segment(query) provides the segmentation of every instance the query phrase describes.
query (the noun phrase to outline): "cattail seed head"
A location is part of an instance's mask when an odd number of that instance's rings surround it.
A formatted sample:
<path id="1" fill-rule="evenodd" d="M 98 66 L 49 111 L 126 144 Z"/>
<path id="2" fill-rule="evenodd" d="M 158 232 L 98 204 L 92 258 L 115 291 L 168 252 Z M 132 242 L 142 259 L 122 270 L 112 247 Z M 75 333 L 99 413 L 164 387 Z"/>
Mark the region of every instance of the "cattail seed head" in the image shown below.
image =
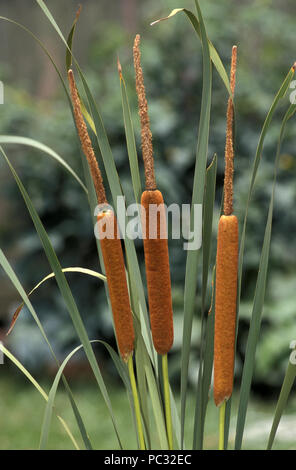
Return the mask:
<path id="1" fill-rule="evenodd" d="M 161 237 L 164 231 L 163 228 L 166 223 L 166 217 L 163 198 L 160 191 L 157 190 L 153 191 L 144 191 L 141 200 L 141 204 L 144 210 L 145 219 L 142 226 L 146 228 L 143 236 L 148 297 L 151 328 L 154 347 L 158 353 L 163 355 L 168 353 L 173 343 L 174 335 L 170 272 L 168 246 L 167 239 Z M 157 219 L 149 216 L 153 205 L 158 206 L 159 210 Z M 148 236 L 152 233 L 156 234 L 155 239 Z M 152 226 L 153 223 L 157 226 Z"/>
<path id="2" fill-rule="evenodd" d="M 168 246 L 166 229 L 166 217 L 163 198 L 161 192 L 156 189 L 156 184 L 154 168 L 152 137 L 148 112 L 148 105 L 146 100 L 143 73 L 140 60 L 141 56 L 140 51 L 140 36 L 137 35 L 134 42 L 133 52 L 134 58 L 134 65 L 136 77 L 136 88 L 138 99 L 141 128 L 142 153 L 145 172 L 146 191 L 143 192 L 141 199 L 141 204 L 144 211 L 142 218 L 144 249 L 150 319 L 153 342 L 155 349 L 159 354 L 164 355 L 168 353 L 173 343 L 174 332 L 173 331 L 173 317 L 170 272 Z M 159 208 L 157 218 L 149 215 L 154 211 L 155 207 Z"/>
<path id="3" fill-rule="evenodd" d="M 225 157 L 224 200 L 224 215 L 220 217 L 218 229 L 216 269 L 215 312 L 214 362 L 214 399 L 216 406 L 219 406 L 231 396 L 233 387 L 233 383 L 235 348 L 235 338 L 237 303 L 238 248 L 238 221 L 236 216 L 232 215 L 233 209 L 233 162 L 234 158 L 233 139 L 233 126 L 234 110 L 232 96 L 228 100 Z M 237 55 L 237 49 L 235 45 L 232 50 L 232 57 L 230 79 L 230 86 L 233 97 L 235 86 Z"/>
<path id="4" fill-rule="evenodd" d="M 221 216 L 218 229 L 218 238 L 216 268 L 215 312 L 215 328 L 214 351 L 214 398 L 216 406 L 219 406 L 223 401 L 228 399 L 232 394 L 234 365 L 236 316 L 237 288 L 238 256 L 238 221 L 236 216 Z"/>
<path id="5" fill-rule="evenodd" d="M 134 349 L 134 342 L 135 338 L 132 314 L 127 284 L 124 261 L 120 237 L 118 239 L 118 230 L 116 217 L 112 209 L 98 214 L 98 226 L 100 238 L 100 243 L 102 251 L 105 268 L 110 299 L 114 322 L 115 329 L 119 352 L 123 360 L 127 362 Z M 108 226 L 112 227 L 114 238 L 103 236 Z"/>

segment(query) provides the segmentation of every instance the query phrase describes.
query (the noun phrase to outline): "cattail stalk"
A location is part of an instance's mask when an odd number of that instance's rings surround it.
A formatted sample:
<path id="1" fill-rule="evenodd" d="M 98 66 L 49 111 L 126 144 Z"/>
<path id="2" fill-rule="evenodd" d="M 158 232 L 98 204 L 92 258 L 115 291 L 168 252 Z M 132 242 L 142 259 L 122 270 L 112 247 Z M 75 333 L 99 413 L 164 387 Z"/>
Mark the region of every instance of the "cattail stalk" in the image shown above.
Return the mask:
<path id="1" fill-rule="evenodd" d="M 141 205 L 143 210 L 142 219 L 144 250 L 150 320 L 153 343 L 156 350 L 162 357 L 162 367 L 165 396 L 166 423 L 169 448 L 173 449 L 173 441 L 170 398 L 169 393 L 169 382 L 167 360 L 167 355 L 173 343 L 173 315 L 169 258 L 165 209 L 162 194 L 157 188 L 154 169 L 152 137 L 148 112 L 148 106 L 146 98 L 142 67 L 141 68 L 140 38 L 138 34 L 135 39 L 133 49 L 134 63 L 141 129 L 142 154 L 145 172 L 145 190 L 142 194 Z"/>
<path id="2" fill-rule="evenodd" d="M 82 113 L 80 101 L 75 81 L 74 75 L 71 69 L 68 72 L 68 77 L 74 113 L 74 116 L 78 134 L 83 152 L 88 162 L 97 197 L 99 204 L 107 204 L 107 201 L 105 191 L 101 174 L 98 164 L 87 129 Z"/>
<path id="3" fill-rule="evenodd" d="M 219 450 L 224 450 L 225 448 L 225 419 L 226 405 L 226 401 L 224 401 L 220 407 L 219 414 Z"/>
<path id="4" fill-rule="evenodd" d="M 162 356 L 162 364 L 163 380 L 164 396 L 165 408 L 166 422 L 168 441 L 170 451 L 171 450 L 173 450 L 173 435 L 172 418 L 171 414 L 170 395 L 170 391 L 168 371 L 168 363 L 167 354 L 166 354 Z"/>
<path id="5" fill-rule="evenodd" d="M 236 318 L 238 255 L 238 222 L 237 217 L 233 214 L 233 161 L 234 157 L 233 142 L 233 100 L 231 96 L 228 101 L 227 116 L 227 127 L 226 136 L 225 159 L 224 200 L 224 213 L 219 220 L 217 246 L 216 274 L 215 317 L 214 362 L 214 398 L 216 406 L 223 406 L 220 416 L 220 441 L 222 441 L 221 431 L 224 435 L 225 402 L 231 396 L 233 388 L 234 359 L 235 351 L 235 338 Z M 232 59 L 230 81 L 232 95 L 234 96 L 237 50 L 235 45 L 232 51 Z"/>
<path id="6" fill-rule="evenodd" d="M 142 193 L 141 202 L 143 213 L 142 221 L 146 272 L 149 307 L 151 327 L 154 346 L 157 352 L 162 355 L 167 354 L 172 346 L 173 340 L 173 316 L 169 259 L 164 202 L 161 192 L 156 189 L 156 184 L 154 170 L 152 139 L 149 120 L 147 103 L 143 78 L 143 74 L 140 62 L 140 37 L 138 34 L 135 39 L 133 51 L 134 53 L 134 63 L 136 75 L 136 88 L 138 97 L 141 126 L 142 153 L 145 171 L 146 190 Z M 158 214 L 155 218 L 157 208 Z"/>
<path id="7" fill-rule="evenodd" d="M 145 450 L 145 442 L 142 424 L 141 418 L 141 414 L 140 405 L 137 389 L 135 376 L 134 371 L 133 362 L 133 358 L 131 355 L 128 360 L 128 367 L 131 385 L 132 392 L 134 401 L 135 411 L 137 426 L 138 434 L 139 446 L 141 450 Z"/>
<path id="8" fill-rule="evenodd" d="M 148 106 L 146 98 L 143 74 L 141 64 L 140 41 L 140 35 L 136 35 L 133 48 L 134 66 L 136 74 L 136 88 L 138 99 L 140 121 L 141 123 L 141 133 L 142 155 L 144 163 L 145 177 L 146 190 L 156 190 L 156 183 L 154 169 L 154 167 L 152 136 L 148 111 Z"/>
<path id="9" fill-rule="evenodd" d="M 233 163 L 234 159 L 233 136 L 233 129 L 234 111 L 233 100 L 230 96 L 228 100 L 227 113 L 226 143 L 225 148 L 225 165 L 224 188 L 224 215 L 231 215 L 233 212 L 233 177 L 234 167 Z M 233 96 L 235 89 L 236 74 L 237 60 L 237 47 L 233 45 L 232 54 L 232 60 L 230 78 L 230 88 Z"/>
<path id="10" fill-rule="evenodd" d="M 134 329 L 124 263 L 121 241 L 118 235 L 116 216 L 112 210 L 109 209 L 98 214 L 98 229 L 100 241 L 106 273 L 115 330 L 119 351 L 122 358 L 126 363 L 132 354 L 134 349 Z M 85 122 L 82 114 L 80 101 L 74 77 L 73 71 L 69 70 L 68 75 L 75 120 L 78 133 L 83 151 L 88 162 L 98 201 L 99 204 L 107 204 L 107 200 L 101 174 L 92 146 Z M 106 235 L 106 231 L 109 226 L 113 227 L 113 233 Z"/>

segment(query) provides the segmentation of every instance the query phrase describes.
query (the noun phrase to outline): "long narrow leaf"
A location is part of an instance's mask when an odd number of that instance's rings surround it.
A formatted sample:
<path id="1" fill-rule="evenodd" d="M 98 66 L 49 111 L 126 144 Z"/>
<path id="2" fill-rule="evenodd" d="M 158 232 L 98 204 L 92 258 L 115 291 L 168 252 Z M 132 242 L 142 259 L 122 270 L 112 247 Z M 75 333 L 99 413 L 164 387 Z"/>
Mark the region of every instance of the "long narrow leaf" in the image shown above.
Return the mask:
<path id="1" fill-rule="evenodd" d="M 49 394 L 44 415 L 41 433 L 40 442 L 40 449 L 42 450 L 46 449 L 49 433 L 54 404 L 56 394 L 59 382 L 63 373 L 64 369 L 69 361 L 75 353 L 79 351 L 83 346 L 81 345 L 72 350 L 68 355 L 60 366 L 55 378 Z M 92 343 L 96 341 L 91 341 Z"/>
<path id="2" fill-rule="evenodd" d="M 51 157 L 55 160 L 75 178 L 85 192 L 87 193 L 87 189 L 86 187 L 79 177 L 66 161 L 53 150 L 49 147 L 33 139 L 25 137 L 17 136 L 12 136 L 0 135 L 0 144 L 14 144 L 23 145 L 38 149 L 45 153 Z"/>
<path id="3" fill-rule="evenodd" d="M 231 94 L 229 79 L 223 64 L 219 55 L 217 51 L 210 40 L 208 38 L 209 50 L 211 59 L 215 67 L 227 90 L 230 96 Z M 184 12 L 187 16 L 198 36 L 201 40 L 202 35 L 200 22 L 193 13 L 189 10 L 185 8 L 179 8 L 172 10 L 168 16 L 152 22 L 151 25 L 152 26 L 161 22 L 169 19 L 173 17 L 180 12 Z"/>
<path id="4" fill-rule="evenodd" d="M 269 437 L 267 446 L 267 450 L 271 450 L 281 418 L 285 408 L 296 377 L 296 364 L 289 361 L 285 376 L 275 411 L 274 417 Z"/>
<path id="5" fill-rule="evenodd" d="M 205 195 L 203 215 L 203 248 L 202 246 L 203 262 L 202 291 L 201 302 L 201 314 L 202 318 L 201 333 L 200 356 L 200 365 L 199 369 L 197 390 L 196 397 L 196 407 L 194 425 L 193 449 L 202 449 L 203 445 L 203 437 L 208 396 L 209 390 L 205 389 L 205 377 L 211 376 L 212 370 L 212 364 L 207 361 L 204 364 L 204 355 L 206 351 L 206 346 L 208 323 L 212 318 L 205 318 L 205 308 L 209 269 L 211 250 L 213 213 L 214 209 L 216 183 L 217 161 L 217 156 L 215 155 L 211 163 L 207 169 L 206 176 Z M 211 370 L 207 370 L 208 366 Z"/>
<path id="6" fill-rule="evenodd" d="M 122 101 L 123 115 L 125 131 L 127 147 L 131 173 L 133 187 L 134 191 L 134 195 L 136 203 L 140 204 L 140 200 L 142 191 L 138 161 L 135 139 L 133 126 L 128 98 L 127 93 L 125 81 L 121 70 L 120 75 L 120 85 Z"/>
<path id="7" fill-rule="evenodd" d="M 106 282 L 106 277 L 99 273 L 95 271 L 84 268 L 76 267 L 70 267 L 68 268 L 64 268 L 63 267 L 62 272 L 67 273 L 76 273 L 85 274 L 94 277 L 98 278 Z M 55 273 L 50 273 L 50 274 L 44 277 L 27 295 L 28 297 L 32 295 L 40 286 L 48 280 L 55 277 Z M 14 315 L 13 316 L 10 327 L 6 335 L 10 334 L 22 309 L 24 305 L 24 301 L 17 309 Z"/>
<path id="8" fill-rule="evenodd" d="M 197 11 L 200 24 L 203 56 L 203 78 L 202 99 L 199 126 L 195 168 L 192 199 L 191 227 L 192 225 L 194 204 L 203 204 L 205 178 L 208 149 L 209 129 L 211 101 L 212 75 L 210 55 L 206 31 L 203 19 L 198 2 L 196 2 Z M 193 317 L 196 293 L 196 283 L 200 251 L 198 250 L 190 250 L 187 254 L 184 293 L 184 315 L 181 372 L 181 445 L 183 445 L 184 435 L 188 371 L 191 339 Z"/>

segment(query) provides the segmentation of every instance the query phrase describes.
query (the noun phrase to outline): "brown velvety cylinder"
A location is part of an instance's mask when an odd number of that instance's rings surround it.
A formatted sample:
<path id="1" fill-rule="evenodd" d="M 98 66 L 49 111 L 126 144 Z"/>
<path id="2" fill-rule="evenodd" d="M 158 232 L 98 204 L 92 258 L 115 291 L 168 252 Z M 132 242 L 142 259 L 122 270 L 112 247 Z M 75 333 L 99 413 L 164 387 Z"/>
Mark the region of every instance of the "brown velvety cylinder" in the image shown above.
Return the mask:
<path id="1" fill-rule="evenodd" d="M 231 396 L 233 388 L 234 358 L 235 352 L 235 338 L 237 302 L 237 285 L 238 263 L 238 222 L 237 217 L 233 215 L 229 216 L 222 215 L 219 222 L 218 231 L 216 273 L 215 308 L 215 329 L 214 352 L 214 399 L 217 407 Z"/>
<path id="2" fill-rule="evenodd" d="M 123 360 L 127 361 L 134 349 L 134 342 L 135 338 L 132 314 L 127 284 L 124 260 L 121 242 L 117 235 L 117 222 L 115 214 L 109 210 L 98 215 L 98 229 L 105 268 L 110 299 L 117 341 L 120 354 Z M 108 230 L 108 227 L 114 227 L 111 235 L 114 235 L 114 238 L 102 238 L 102 234 Z"/>
<path id="3" fill-rule="evenodd" d="M 144 250 L 147 282 L 149 309 L 151 328 L 154 347 L 159 354 L 163 355 L 168 353 L 173 343 L 174 336 L 173 325 L 173 316 L 170 272 L 166 221 L 166 217 L 163 198 L 161 192 L 157 190 L 143 191 L 141 202 L 142 206 L 145 210 L 145 215 L 142 214 Z M 151 205 L 161 206 L 157 218 L 154 217 L 149 220 L 149 215 L 152 211 Z M 149 232 L 153 237 L 153 233 L 156 238 L 149 238 Z M 166 238 L 160 236 L 165 234 Z"/>

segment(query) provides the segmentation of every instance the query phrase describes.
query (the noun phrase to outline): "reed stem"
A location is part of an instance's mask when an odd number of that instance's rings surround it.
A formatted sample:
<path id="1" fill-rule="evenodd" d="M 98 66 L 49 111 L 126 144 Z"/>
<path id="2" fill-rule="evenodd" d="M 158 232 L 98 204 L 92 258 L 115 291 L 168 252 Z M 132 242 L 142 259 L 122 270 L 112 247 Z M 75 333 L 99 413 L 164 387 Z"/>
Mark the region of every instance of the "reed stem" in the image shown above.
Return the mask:
<path id="1" fill-rule="evenodd" d="M 140 405 L 138 395 L 135 377 L 133 363 L 133 359 L 132 355 L 131 355 L 128 360 L 128 366 L 129 374 L 131 385 L 134 402 L 135 411 L 137 427 L 139 442 L 140 451 L 141 450 L 145 450 L 145 443 L 141 417 Z"/>
<path id="2" fill-rule="evenodd" d="M 225 415 L 226 405 L 226 401 L 224 401 L 221 405 L 219 409 L 219 450 L 225 450 L 224 447 L 224 439 L 225 421 Z"/>
<path id="3" fill-rule="evenodd" d="M 173 450 L 173 442 L 172 419 L 171 415 L 170 392 L 169 382 L 168 369 L 168 365 L 167 354 L 163 354 L 165 355 L 162 355 L 162 369 L 163 377 L 164 391 L 165 409 L 166 423 L 168 440 L 169 446 L 169 450 Z"/>

